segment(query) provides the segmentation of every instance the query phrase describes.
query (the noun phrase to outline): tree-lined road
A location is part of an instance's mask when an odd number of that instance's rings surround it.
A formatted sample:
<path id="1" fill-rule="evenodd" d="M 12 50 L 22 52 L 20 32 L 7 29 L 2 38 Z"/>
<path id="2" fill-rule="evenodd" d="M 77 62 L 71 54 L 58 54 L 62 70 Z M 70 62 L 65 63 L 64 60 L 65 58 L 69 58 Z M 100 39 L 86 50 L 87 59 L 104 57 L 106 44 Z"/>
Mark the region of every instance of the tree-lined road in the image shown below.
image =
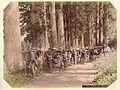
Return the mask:
<path id="1" fill-rule="evenodd" d="M 23 87 L 27 87 L 30 88 L 32 87 L 36 87 L 47 88 L 52 87 L 50 88 L 55 87 L 53 88 L 62 87 L 82 87 L 82 85 L 91 84 L 92 84 L 93 81 L 97 73 L 97 71 L 94 66 L 93 63 L 84 63 L 86 64 L 73 65 L 68 67 L 67 70 L 55 70 L 51 73 L 45 73 L 42 78 L 41 80 L 39 77 L 37 77 L 33 80 L 32 80 Z"/>

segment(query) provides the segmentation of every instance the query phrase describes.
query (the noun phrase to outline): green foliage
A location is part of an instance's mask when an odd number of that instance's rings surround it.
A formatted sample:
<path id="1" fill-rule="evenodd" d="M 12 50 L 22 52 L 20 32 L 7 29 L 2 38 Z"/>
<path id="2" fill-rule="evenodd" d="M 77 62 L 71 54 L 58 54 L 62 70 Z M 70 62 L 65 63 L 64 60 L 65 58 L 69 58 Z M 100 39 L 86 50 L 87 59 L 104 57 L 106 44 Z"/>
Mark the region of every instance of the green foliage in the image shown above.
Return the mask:
<path id="1" fill-rule="evenodd" d="M 22 71 L 18 71 L 13 73 L 6 74 L 4 75 L 4 79 L 10 86 L 15 88 L 16 87 L 22 87 L 23 86 L 29 82 L 30 82 L 32 78 L 31 79 L 31 75 L 29 76 L 30 75 L 25 75 L 24 70 L 20 70 Z M 44 72 L 42 72 L 38 71 L 37 74 L 37 78 L 38 76 L 40 80 L 43 76 L 44 74 Z"/>
<path id="2" fill-rule="evenodd" d="M 24 74 L 20 73 L 13 73 L 15 74 L 11 73 L 13 74 L 5 74 L 4 77 L 4 81 L 5 79 L 7 83 L 12 87 L 20 87 L 24 85 L 26 82 L 27 84 L 28 79 Z"/>
<path id="3" fill-rule="evenodd" d="M 98 79 L 97 78 L 97 83 L 101 85 L 109 85 L 113 83 L 117 78 L 117 74 L 115 73 L 114 73 L 110 75 L 105 75 L 105 76 Z"/>
<path id="4" fill-rule="evenodd" d="M 110 58 L 108 59 L 106 59 L 103 57 L 98 60 L 95 61 L 95 64 L 97 68 L 99 71 L 99 73 L 98 73 L 96 78 L 97 80 L 98 85 L 99 84 L 108 85 L 112 84 L 117 78 L 117 55 L 115 51 L 114 53 L 112 53 Z"/>
<path id="5" fill-rule="evenodd" d="M 117 21 L 116 23 L 117 18 L 117 14 L 116 10 L 111 3 L 107 2 L 105 3 L 104 4 L 105 13 L 104 11 L 105 15 L 106 13 L 107 21 L 106 25 L 107 24 L 106 30 L 106 34 L 108 38 L 109 42 L 108 41 L 109 45 L 109 46 L 114 47 L 116 47 L 117 43 L 117 29 L 116 25 Z"/>

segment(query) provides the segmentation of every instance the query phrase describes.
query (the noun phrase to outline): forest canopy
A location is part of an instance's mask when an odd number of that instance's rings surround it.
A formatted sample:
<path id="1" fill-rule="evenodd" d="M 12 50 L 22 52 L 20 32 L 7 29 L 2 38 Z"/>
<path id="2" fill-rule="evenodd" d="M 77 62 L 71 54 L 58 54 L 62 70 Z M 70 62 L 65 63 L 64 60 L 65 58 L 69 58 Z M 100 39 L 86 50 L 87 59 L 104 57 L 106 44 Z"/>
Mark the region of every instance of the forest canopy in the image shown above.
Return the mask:
<path id="1" fill-rule="evenodd" d="M 26 32 L 30 33 L 27 36 L 27 40 L 33 43 L 33 47 L 41 48 L 42 49 L 46 49 L 49 47 L 60 48 L 58 47 L 67 48 L 72 48 L 74 47 L 79 48 L 90 47 L 90 48 L 101 45 L 108 44 L 112 47 L 116 47 L 117 40 L 117 36 L 116 19 L 117 19 L 116 14 L 116 10 L 110 2 L 20 2 L 19 5 L 20 14 L 21 30 L 21 35 L 22 35 Z"/>

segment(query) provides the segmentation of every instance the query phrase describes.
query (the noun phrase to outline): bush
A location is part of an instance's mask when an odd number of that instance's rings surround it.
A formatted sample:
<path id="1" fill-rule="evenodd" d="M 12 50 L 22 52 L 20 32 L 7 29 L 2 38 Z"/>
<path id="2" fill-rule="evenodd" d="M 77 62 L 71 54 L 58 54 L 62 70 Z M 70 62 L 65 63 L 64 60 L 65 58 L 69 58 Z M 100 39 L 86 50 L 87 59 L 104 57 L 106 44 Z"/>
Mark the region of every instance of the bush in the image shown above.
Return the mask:
<path id="1" fill-rule="evenodd" d="M 95 65 L 99 72 L 98 73 L 96 78 L 97 80 L 97 84 L 104 85 L 109 85 L 113 83 L 117 78 L 117 56 L 116 52 L 115 52 L 111 54 L 109 59 L 107 60 L 106 61 L 105 57 L 99 58 L 99 59 L 95 61 Z"/>
<path id="2" fill-rule="evenodd" d="M 26 76 L 24 72 L 24 70 L 20 70 L 22 71 L 13 72 L 15 73 L 4 74 L 4 80 L 12 87 L 21 87 L 25 85 L 26 83 L 30 82 L 31 78 L 32 79 L 30 75 L 28 75 Z M 42 78 L 43 74 L 43 72 L 38 72 L 37 76 L 40 78 Z"/>
<path id="3" fill-rule="evenodd" d="M 24 74 L 18 73 L 12 73 L 10 74 L 5 74 L 4 77 L 4 81 L 5 79 L 7 83 L 12 87 L 20 87 L 24 85 L 28 80 L 28 79 Z"/>

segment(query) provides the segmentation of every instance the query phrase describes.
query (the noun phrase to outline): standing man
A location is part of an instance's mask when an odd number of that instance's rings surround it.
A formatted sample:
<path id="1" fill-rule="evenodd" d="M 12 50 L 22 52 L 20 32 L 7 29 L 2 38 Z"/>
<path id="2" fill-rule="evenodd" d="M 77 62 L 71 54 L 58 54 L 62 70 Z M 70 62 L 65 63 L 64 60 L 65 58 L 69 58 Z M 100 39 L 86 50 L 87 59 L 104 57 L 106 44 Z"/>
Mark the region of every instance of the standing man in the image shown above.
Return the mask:
<path id="1" fill-rule="evenodd" d="M 28 42 L 27 38 L 24 38 L 24 41 L 22 41 L 22 52 L 23 60 L 27 61 L 30 60 L 30 55 L 31 43 Z"/>
<path id="2" fill-rule="evenodd" d="M 77 63 L 77 53 L 76 49 L 73 49 L 73 60 L 75 66 Z"/>
<path id="3" fill-rule="evenodd" d="M 84 49 L 82 49 L 81 54 L 81 63 L 84 64 L 85 58 L 85 54 L 86 54 Z"/>
<path id="4" fill-rule="evenodd" d="M 72 63 L 72 54 L 70 50 L 69 50 L 67 54 L 68 60 L 68 64 L 71 65 Z"/>
<path id="5" fill-rule="evenodd" d="M 51 72 L 53 65 L 52 66 L 53 58 L 53 53 L 50 47 L 48 50 L 48 51 L 45 52 L 45 62 L 47 63 L 48 71 Z"/>
<path id="6" fill-rule="evenodd" d="M 63 57 L 63 64 L 65 70 L 67 67 L 67 51 L 65 50 L 64 49 L 62 53 Z"/>
<path id="7" fill-rule="evenodd" d="M 38 65 L 37 67 L 36 57 L 36 53 L 35 48 L 33 48 L 30 53 L 31 59 L 30 60 L 30 64 L 32 69 L 32 73 L 33 79 L 35 77 L 37 69 Z"/>
<path id="8" fill-rule="evenodd" d="M 107 45 L 105 45 L 104 50 L 104 56 L 108 59 L 110 55 L 110 53 L 111 51 L 109 46 Z"/>

